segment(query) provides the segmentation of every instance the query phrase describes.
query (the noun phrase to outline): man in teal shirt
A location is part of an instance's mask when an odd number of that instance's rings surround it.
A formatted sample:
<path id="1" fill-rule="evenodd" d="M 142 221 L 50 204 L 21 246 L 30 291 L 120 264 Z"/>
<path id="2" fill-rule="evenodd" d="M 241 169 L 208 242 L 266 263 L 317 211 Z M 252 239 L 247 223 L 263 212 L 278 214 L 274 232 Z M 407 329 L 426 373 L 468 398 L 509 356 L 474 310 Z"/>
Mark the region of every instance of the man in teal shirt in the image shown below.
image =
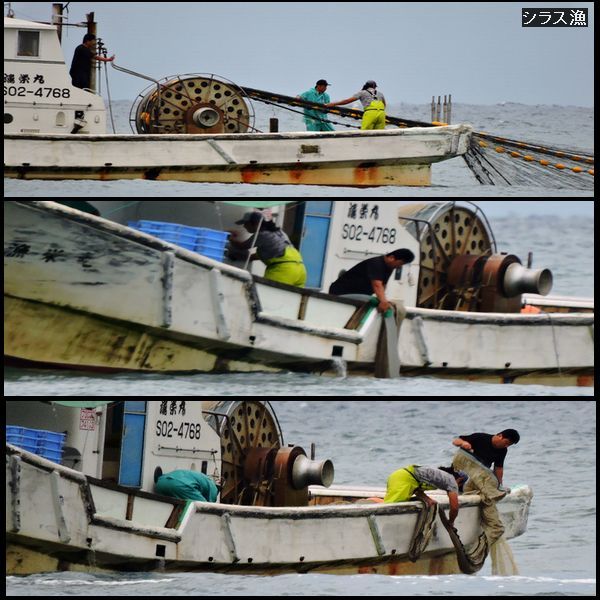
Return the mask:
<path id="1" fill-rule="evenodd" d="M 315 110 L 305 109 L 305 121 L 308 131 L 319 132 L 326 132 L 335 131 L 333 125 L 326 119 L 325 114 Z M 316 87 L 300 95 L 299 98 L 305 101 L 317 104 L 327 104 L 331 102 L 330 96 L 325 92 L 330 85 L 326 80 L 322 79 L 317 82 Z"/>

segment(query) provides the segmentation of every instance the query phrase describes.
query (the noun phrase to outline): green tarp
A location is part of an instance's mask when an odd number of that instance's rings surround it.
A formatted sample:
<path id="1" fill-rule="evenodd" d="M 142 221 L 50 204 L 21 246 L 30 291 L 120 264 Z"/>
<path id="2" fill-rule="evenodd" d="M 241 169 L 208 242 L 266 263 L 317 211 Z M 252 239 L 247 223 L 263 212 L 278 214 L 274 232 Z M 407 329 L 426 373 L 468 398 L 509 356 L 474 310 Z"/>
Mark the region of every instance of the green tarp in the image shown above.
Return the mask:
<path id="1" fill-rule="evenodd" d="M 51 401 L 51 403 L 69 407 L 76 408 L 95 408 L 101 406 L 108 405 L 114 401 L 55 401 Z"/>
<path id="2" fill-rule="evenodd" d="M 222 201 L 224 204 L 241 206 L 251 208 L 268 208 L 281 205 L 285 205 L 293 203 L 297 201 Z"/>

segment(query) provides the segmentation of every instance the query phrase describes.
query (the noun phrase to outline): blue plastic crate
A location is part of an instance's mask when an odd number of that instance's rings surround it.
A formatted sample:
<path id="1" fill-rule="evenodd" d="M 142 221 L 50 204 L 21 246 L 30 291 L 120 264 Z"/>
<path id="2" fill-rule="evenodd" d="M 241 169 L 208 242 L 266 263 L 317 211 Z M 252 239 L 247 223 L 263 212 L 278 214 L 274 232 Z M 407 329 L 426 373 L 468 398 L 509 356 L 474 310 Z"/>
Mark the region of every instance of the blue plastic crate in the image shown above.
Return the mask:
<path id="1" fill-rule="evenodd" d="M 135 229 L 176 245 L 193 251 L 199 238 L 199 230 L 196 228 L 175 224 L 149 221 L 138 221 L 136 222 L 130 222 L 129 226 Z"/>
<path id="2" fill-rule="evenodd" d="M 49 449 L 62 450 L 66 436 L 65 434 L 46 431 L 42 431 L 39 433 L 38 444 L 39 447 L 45 447 Z"/>
<path id="3" fill-rule="evenodd" d="M 207 256 L 222 263 L 230 234 L 226 232 L 204 228 L 192 227 L 170 223 L 142 220 L 128 223 L 130 227 L 202 255 Z"/>
<path id="4" fill-rule="evenodd" d="M 202 241 L 209 242 L 216 242 L 226 244 L 228 241 L 230 233 L 217 230 L 208 229 L 204 228 L 200 228 L 201 236 Z"/>
<path id="5" fill-rule="evenodd" d="M 34 453 L 42 457 L 57 463 L 61 463 L 63 453 L 62 449 L 58 450 L 42 446 L 37 449 L 38 450 Z"/>
<path id="6" fill-rule="evenodd" d="M 21 427 L 11 426 L 6 426 L 6 442 L 16 446 L 21 446 L 23 442 L 23 437 L 25 429 Z"/>
<path id="7" fill-rule="evenodd" d="M 54 462 L 60 463 L 62 459 L 63 450 L 66 434 L 47 431 L 38 431 L 38 445 L 35 453 L 40 456 Z"/>
<path id="8" fill-rule="evenodd" d="M 223 262 L 230 235 L 228 232 L 204 229 L 202 235 L 195 248 L 195 252 L 213 259 L 219 262 Z"/>
<path id="9" fill-rule="evenodd" d="M 21 447 L 26 450 L 33 453 L 37 453 L 38 444 L 39 444 L 40 431 L 35 429 L 25 428 L 22 442 Z"/>
<path id="10" fill-rule="evenodd" d="M 61 462 L 64 443 L 66 438 L 66 434 L 28 428 L 7 426 L 7 441 L 27 451 L 59 463 Z"/>

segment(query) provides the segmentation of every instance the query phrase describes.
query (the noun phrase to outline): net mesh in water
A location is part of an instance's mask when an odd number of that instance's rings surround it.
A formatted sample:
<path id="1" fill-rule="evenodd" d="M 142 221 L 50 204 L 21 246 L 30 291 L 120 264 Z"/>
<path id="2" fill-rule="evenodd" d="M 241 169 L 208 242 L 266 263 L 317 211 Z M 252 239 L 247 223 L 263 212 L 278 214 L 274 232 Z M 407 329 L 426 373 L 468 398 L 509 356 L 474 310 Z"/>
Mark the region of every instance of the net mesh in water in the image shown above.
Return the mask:
<path id="1" fill-rule="evenodd" d="M 511 576 L 519 576 L 519 571 L 518 566 L 511 548 L 507 540 L 503 537 L 491 546 L 492 566 L 492 575 L 497 576 L 502 576 L 506 577 Z"/>
<path id="2" fill-rule="evenodd" d="M 541 145 L 494 136 L 486 133 L 475 133 L 472 137 L 470 149 L 464 158 L 477 179 L 482 185 L 503 186 L 536 186 L 555 189 L 594 190 L 594 154 L 575 150 Z"/>

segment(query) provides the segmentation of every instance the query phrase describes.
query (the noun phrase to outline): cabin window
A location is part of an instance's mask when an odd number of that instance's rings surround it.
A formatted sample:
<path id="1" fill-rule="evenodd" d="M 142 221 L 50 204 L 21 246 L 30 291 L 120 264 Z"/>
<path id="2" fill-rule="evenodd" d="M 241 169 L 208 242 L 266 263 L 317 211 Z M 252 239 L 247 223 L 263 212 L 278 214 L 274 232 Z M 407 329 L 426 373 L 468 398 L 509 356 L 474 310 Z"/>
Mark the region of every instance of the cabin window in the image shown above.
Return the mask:
<path id="1" fill-rule="evenodd" d="M 18 49 L 17 56 L 22 57 L 39 57 L 40 45 L 40 32 L 36 31 L 18 31 Z"/>

